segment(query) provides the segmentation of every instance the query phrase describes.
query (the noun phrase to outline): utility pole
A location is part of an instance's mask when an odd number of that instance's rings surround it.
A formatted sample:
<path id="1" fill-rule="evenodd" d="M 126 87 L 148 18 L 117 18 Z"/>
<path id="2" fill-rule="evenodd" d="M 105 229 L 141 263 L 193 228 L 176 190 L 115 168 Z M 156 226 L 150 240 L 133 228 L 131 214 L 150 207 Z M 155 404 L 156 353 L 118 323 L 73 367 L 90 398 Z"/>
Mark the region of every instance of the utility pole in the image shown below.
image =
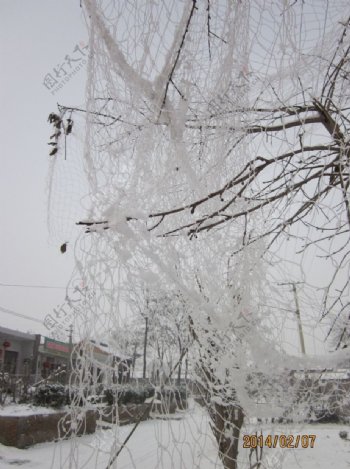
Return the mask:
<path id="1" fill-rule="evenodd" d="M 144 354 L 143 365 L 143 379 L 147 378 L 146 377 L 146 357 L 147 349 L 148 331 L 148 316 L 146 316 L 145 319 L 145 326 L 144 345 L 144 349 L 143 356 Z M 147 307 L 148 305 L 148 299 L 147 301 Z"/>
<path id="2" fill-rule="evenodd" d="M 67 372 L 67 383 L 69 383 L 70 378 L 72 370 L 72 360 L 73 342 L 73 325 L 72 323 L 69 327 L 69 356 Z"/>
<path id="3" fill-rule="evenodd" d="M 295 281 L 292 285 L 294 296 L 296 308 L 296 313 L 298 325 L 299 335 L 301 350 L 302 354 L 305 355 L 305 346 L 304 337 L 303 333 L 301 320 L 300 311 L 297 293 Z"/>
<path id="4" fill-rule="evenodd" d="M 302 282 L 286 282 L 284 283 L 279 283 L 279 285 L 291 285 L 293 291 L 295 303 L 296 310 L 295 311 L 297 319 L 298 329 L 301 352 L 304 356 L 306 354 L 305 347 L 304 337 L 303 332 L 301 319 L 299 303 L 297 293 L 296 284 Z"/>

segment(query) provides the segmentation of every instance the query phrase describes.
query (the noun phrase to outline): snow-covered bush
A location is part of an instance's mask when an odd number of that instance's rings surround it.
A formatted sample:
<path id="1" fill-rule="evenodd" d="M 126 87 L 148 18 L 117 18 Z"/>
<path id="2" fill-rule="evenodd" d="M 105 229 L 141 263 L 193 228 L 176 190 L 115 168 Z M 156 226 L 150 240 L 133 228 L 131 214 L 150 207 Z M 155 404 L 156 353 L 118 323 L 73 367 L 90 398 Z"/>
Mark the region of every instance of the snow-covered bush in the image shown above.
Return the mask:
<path id="1" fill-rule="evenodd" d="M 156 392 L 156 399 L 168 402 L 175 400 L 176 403 L 179 408 L 186 408 L 187 396 L 187 391 L 185 387 L 174 387 L 166 386 L 160 390 L 161 389 L 155 389 L 151 384 L 146 384 L 141 386 L 135 386 L 127 385 L 116 388 L 111 387 L 104 390 L 104 396 L 105 400 L 108 405 L 113 405 L 117 403 L 119 405 L 136 404 L 140 404 L 144 403 L 146 399 L 153 397 Z"/>
<path id="2" fill-rule="evenodd" d="M 177 388 L 175 388 L 174 393 L 175 400 L 178 408 L 182 410 L 187 408 L 188 406 L 187 400 L 188 396 L 187 388 L 185 386 L 181 386 Z"/>
<path id="3" fill-rule="evenodd" d="M 66 391 L 64 386 L 59 384 L 47 384 L 43 385 L 40 385 L 36 390 L 33 397 L 33 401 L 34 405 L 41 406 L 57 408 L 61 407 L 66 403 L 67 395 Z"/>
<path id="4" fill-rule="evenodd" d="M 118 402 L 118 405 L 135 404 L 140 404 L 144 403 L 146 399 L 154 395 L 154 388 L 148 384 L 144 386 L 139 386 L 135 387 L 129 386 L 125 386 L 117 388 L 107 388 L 104 390 L 104 394 L 106 401 L 108 405 L 112 405 Z"/>

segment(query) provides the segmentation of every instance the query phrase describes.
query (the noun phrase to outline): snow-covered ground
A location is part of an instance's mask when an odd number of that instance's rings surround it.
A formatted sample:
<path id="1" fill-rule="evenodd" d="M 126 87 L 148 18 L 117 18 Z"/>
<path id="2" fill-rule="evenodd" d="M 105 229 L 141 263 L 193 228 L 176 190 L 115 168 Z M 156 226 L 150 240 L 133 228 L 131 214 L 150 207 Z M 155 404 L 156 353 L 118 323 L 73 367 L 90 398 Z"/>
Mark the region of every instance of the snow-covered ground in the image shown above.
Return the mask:
<path id="1" fill-rule="evenodd" d="M 58 411 L 52 408 L 38 406 L 22 404 L 23 405 L 15 404 L 10 404 L 0 408 L 0 416 L 26 416 L 38 414 L 50 414 L 58 412 Z"/>
<path id="2" fill-rule="evenodd" d="M 151 420 L 141 423 L 112 467 L 119 469 L 222 469 L 221 464 L 217 457 L 216 449 L 205 412 L 196 406 L 186 413 L 176 415 L 172 420 Z M 80 469 L 107 468 L 114 434 L 118 435 L 118 442 L 123 441 L 133 426 L 129 425 L 121 427 L 99 428 L 95 434 L 61 442 L 40 444 L 24 450 L 0 445 L 0 469 L 19 466 L 24 468 L 51 469 L 65 468 Z M 264 448 L 265 459 L 261 469 L 269 469 L 282 467 L 286 469 L 341 469 L 350 468 L 350 442 L 339 438 L 339 431 L 348 430 L 345 425 L 325 424 L 317 424 L 294 428 L 280 426 L 274 429 L 276 434 L 287 433 L 316 434 L 315 448 L 289 450 Z M 240 442 L 239 468 L 249 468 L 249 450 L 244 450 Z M 270 431 L 266 424 L 263 428 L 265 436 Z M 250 433 L 248 427 L 241 433 Z"/>

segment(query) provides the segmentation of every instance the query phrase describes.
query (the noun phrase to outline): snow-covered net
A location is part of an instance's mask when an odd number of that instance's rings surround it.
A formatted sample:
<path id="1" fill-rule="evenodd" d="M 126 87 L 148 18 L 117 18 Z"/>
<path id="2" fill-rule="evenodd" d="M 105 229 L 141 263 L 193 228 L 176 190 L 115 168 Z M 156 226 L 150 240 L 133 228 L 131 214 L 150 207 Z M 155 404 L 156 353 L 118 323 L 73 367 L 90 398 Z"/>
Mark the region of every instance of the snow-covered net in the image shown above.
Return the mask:
<path id="1" fill-rule="evenodd" d="M 242 451 L 241 433 L 255 433 L 269 419 L 269 433 L 290 432 L 295 423 L 348 412 L 346 400 L 347 381 L 343 379 L 348 353 L 340 348 L 347 340 L 346 327 L 332 325 L 347 324 L 349 301 L 349 222 L 348 195 L 349 173 L 349 6 L 347 1 L 160 1 L 133 1 L 119 2 L 85 0 L 84 5 L 90 36 L 86 112 L 64 108 L 78 129 L 86 125 L 84 145 L 79 149 L 88 185 L 81 214 L 76 220 L 83 229 L 75 245 L 78 278 L 86 290 L 85 306 L 74 316 L 78 343 L 71 381 L 73 409 L 89 406 L 89 397 L 100 393 L 100 383 L 110 386 L 114 404 L 126 395 L 125 374 L 135 367 L 136 352 L 140 353 L 149 329 L 148 365 L 142 370 L 153 388 L 146 413 L 163 406 L 166 416 L 181 382 L 198 403 L 183 414 L 181 423 L 160 421 L 148 430 L 157 434 L 157 457 L 149 460 L 151 468 L 208 467 L 279 467 L 284 451 Z M 90 442 L 89 462 L 97 467 L 145 467 L 130 448 L 138 426 L 124 447 L 125 429 L 113 424 Z M 116 379 L 116 363 L 96 360 L 96 346 L 102 342 L 127 366 Z M 323 341 L 331 323 L 337 351 L 326 356 Z M 74 165 L 75 152 L 64 155 L 62 144 L 54 166 Z M 79 444 L 74 440 L 69 461 L 70 467 L 83 467 L 78 458 Z M 74 134 L 64 136 L 74 143 Z M 139 322 L 145 326 L 136 333 Z"/>

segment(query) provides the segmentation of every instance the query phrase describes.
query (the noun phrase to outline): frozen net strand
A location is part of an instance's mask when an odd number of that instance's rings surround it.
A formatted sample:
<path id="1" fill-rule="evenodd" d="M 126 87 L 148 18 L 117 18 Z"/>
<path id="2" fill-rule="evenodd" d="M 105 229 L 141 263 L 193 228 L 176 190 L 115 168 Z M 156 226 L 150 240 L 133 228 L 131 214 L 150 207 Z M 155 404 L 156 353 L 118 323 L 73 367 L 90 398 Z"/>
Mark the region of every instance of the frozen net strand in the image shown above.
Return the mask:
<path id="1" fill-rule="evenodd" d="M 288 118 L 265 112 L 263 125 L 283 124 L 277 139 L 262 130 L 244 146 L 245 126 L 256 130 L 257 114 L 247 112 L 253 103 L 279 109 L 284 102 L 291 106 L 303 100 L 298 83 L 305 80 L 319 92 L 325 67 L 319 51 L 329 58 L 338 42 L 333 26 L 343 20 L 345 3 L 335 2 L 324 9 L 311 2 L 310 7 L 286 2 L 283 8 L 260 2 L 231 3 L 175 2 L 129 2 L 125 5 L 86 1 L 91 33 L 87 102 L 87 127 L 84 154 L 91 204 L 84 218 L 90 232 L 80 237 L 76 245 L 79 271 L 84 283 L 95 295 L 88 299 L 80 331 L 82 339 L 104 336 L 120 327 L 120 318 L 131 303 L 130 285 L 136 290 L 180 292 L 189 307 L 194 346 L 191 355 L 192 379 L 208 388 L 203 398 L 214 414 L 227 409 L 230 404 L 243 409 L 247 417 L 266 417 L 254 404 L 258 392 L 264 406 L 271 410 L 268 396 L 274 395 L 276 401 L 285 403 L 275 416 L 283 418 L 293 412 L 295 420 L 320 393 L 316 381 L 309 384 L 308 398 L 302 394 L 307 381 L 290 375 L 317 365 L 321 377 L 323 372 L 316 360 L 285 357 L 286 344 L 276 342 L 276 328 L 295 331 L 295 319 L 279 313 L 284 301 L 276 290 L 276 271 L 270 268 L 283 251 L 284 245 L 265 255 L 270 239 L 248 245 L 246 232 L 259 239 L 261 221 L 283 220 L 287 212 L 284 204 L 258 210 L 257 214 L 202 234 L 199 230 L 212 222 L 206 214 L 220 209 L 219 197 L 163 218 L 147 219 L 149 213 L 168 212 L 196 200 L 201 200 L 214 189 L 224 186 L 232 169 L 243 171 L 252 154 L 267 153 L 272 159 L 275 151 L 293 153 L 295 134 Z M 82 347 L 82 358 L 74 376 L 81 395 L 97 387 L 83 376 L 82 369 L 88 371 L 92 357 L 87 347 Z M 190 211 L 203 220 L 190 235 L 161 236 L 187 224 Z M 169 448 L 160 443 L 157 467 L 165 465 L 162 453 L 169 455 Z M 284 373 L 294 381 L 287 390 L 277 385 Z M 247 211 L 247 201 L 241 198 L 236 201 L 235 210 Z M 113 447 L 121 442 L 119 428 L 115 426 Z M 290 259 L 286 255 L 284 274 L 287 282 Z M 264 183 L 257 180 L 257 189 L 264 195 Z M 227 416 L 227 435 L 233 429 Z M 305 236 L 313 236 L 310 224 Z M 296 268 L 292 280 L 299 280 Z M 264 391 L 254 391 L 254 383 Z M 335 212 L 330 218 L 340 219 Z M 291 202 L 300 203 L 297 196 Z M 214 464 L 221 465 L 217 456 Z M 244 249 L 240 252 L 242 237 Z"/>

